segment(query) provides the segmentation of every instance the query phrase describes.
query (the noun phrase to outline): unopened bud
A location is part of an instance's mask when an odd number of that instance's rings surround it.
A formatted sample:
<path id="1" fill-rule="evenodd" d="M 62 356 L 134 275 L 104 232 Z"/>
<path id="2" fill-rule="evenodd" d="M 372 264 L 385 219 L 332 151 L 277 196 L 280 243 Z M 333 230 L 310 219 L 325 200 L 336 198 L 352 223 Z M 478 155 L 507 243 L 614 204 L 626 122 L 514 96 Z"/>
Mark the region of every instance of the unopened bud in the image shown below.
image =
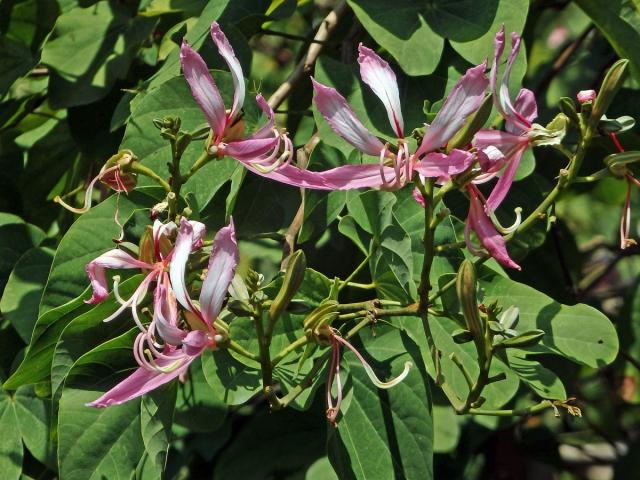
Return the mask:
<path id="1" fill-rule="evenodd" d="M 483 326 L 478 307 L 476 289 L 477 291 L 477 278 L 475 268 L 472 262 L 468 260 L 464 260 L 459 269 L 456 282 L 456 290 L 461 307 L 468 329 L 476 340 L 480 339 L 483 333 Z"/>
<path id="2" fill-rule="evenodd" d="M 608 169 L 614 176 L 623 177 L 627 175 L 631 166 L 640 162 L 640 151 L 627 151 L 620 153 L 612 154 L 605 157 L 604 162 Z"/>
<path id="3" fill-rule="evenodd" d="M 577 100 L 578 100 L 580 104 L 590 103 L 594 101 L 595 101 L 597 95 L 595 90 L 583 90 L 577 93 Z"/>
<path id="4" fill-rule="evenodd" d="M 301 285 L 304 278 L 306 267 L 306 259 L 303 251 L 299 250 L 292 254 L 289 260 L 281 288 L 273 302 L 269 310 L 269 315 L 271 319 L 276 319 L 286 309 Z"/>
<path id="5" fill-rule="evenodd" d="M 325 345 L 330 343 L 330 325 L 338 317 L 339 313 L 337 310 L 338 302 L 334 300 L 325 300 L 310 314 L 306 317 L 303 323 L 305 335 L 308 339 L 320 344 Z"/>
<path id="6" fill-rule="evenodd" d="M 608 109 L 618 91 L 622 86 L 626 78 L 629 61 L 625 59 L 620 59 L 608 70 L 598 94 L 594 102 L 590 122 L 594 127 Z"/>

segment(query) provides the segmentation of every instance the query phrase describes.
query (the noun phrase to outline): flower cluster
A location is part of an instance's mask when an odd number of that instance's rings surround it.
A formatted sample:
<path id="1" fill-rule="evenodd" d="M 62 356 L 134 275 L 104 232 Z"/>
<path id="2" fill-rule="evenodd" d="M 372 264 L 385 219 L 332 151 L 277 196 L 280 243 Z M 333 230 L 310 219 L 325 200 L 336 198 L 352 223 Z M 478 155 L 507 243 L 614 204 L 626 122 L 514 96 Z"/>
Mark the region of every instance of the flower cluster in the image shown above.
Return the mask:
<path id="1" fill-rule="evenodd" d="M 214 350 L 223 337 L 216 331 L 215 323 L 234 275 L 239 258 L 233 222 L 217 232 L 209 260 L 208 269 L 203 281 L 198 302 L 190 298 L 186 284 L 187 263 L 191 254 L 202 250 L 205 228 L 202 223 L 187 220 L 183 218 L 178 228 L 173 222 L 164 224 L 156 220 L 152 230 L 150 259 L 137 259 L 120 249 L 110 250 L 89 263 L 86 268 L 93 288 L 93 295 L 86 303 L 95 304 L 104 301 L 108 295 L 105 269 L 140 269 L 146 276 L 128 300 L 121 298 L 118 288 L 119 276 L 114 277 L 113 294 L 121 306 L 104 321 L 110 321 L 127 309 L 131 310 L 132 316 L 140 331 L 134 344 L 134 355 L 139 367 L 134 373 L 89 405 L 96 407 L 104 407 L 125 402 L 150 391 L 178 377 L 188 369 L 189 364 L 207 348 Z M 153 313 L 151 321 L 146 326 L 140 318 L 138 307 L 153 284 Z M 174 246 L 170 239 L 176 235 Z"/>

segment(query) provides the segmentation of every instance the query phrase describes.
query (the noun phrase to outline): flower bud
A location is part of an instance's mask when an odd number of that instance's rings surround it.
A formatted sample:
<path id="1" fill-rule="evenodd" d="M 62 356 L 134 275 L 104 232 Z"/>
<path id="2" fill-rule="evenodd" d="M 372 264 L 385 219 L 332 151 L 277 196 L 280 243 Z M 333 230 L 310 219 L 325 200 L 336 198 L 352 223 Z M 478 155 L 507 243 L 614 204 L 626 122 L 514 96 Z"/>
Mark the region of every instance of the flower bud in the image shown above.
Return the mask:
<path id="1" fill-rule="evenodd" d="M 456 289 L 462 312 L 468 329 L 471 333 L 474 339 L 479 340 L 483 334 L 483 326 L 478 307 L 476 291 L 477 289 L 477 278 L 475 268 L 472 262 L 468 260 L 464 260 L 459 269 L 456 282 Z"/>
<path id="2" fill-rule="evenodd" d="M 331 333 L 329 329 L 332 322 L 338 317 L 339 313 L 337 310 L 338 302 L 334 300 L 325 300 L 312 312 L 305 319 L 303 323 L 305 335 L 308 339 L 323 345 L 327 345 L 331 343 L 330 334 Z"/>
<path id="3" fill-rule="evenodd" d="M 580 104 L 591 103 L 595 100 L 597 95 L 595 90 L 583 90 L 577 93 L 577 100 L 578 100 Z"/>
<path id="4" fill-rule="evenodd" d="M 531 347 L 537 345 L 545 334 L 545 332 L 538 329 L 527 331 L 521 334 L 511 338 L 508 338 L 495 346 L 501 348 L 526 348 Z"/>
<path id="5" fill-rule="evenodd" d="M 621 178 L 626 176 L 628 174 L 631 167 L 640 162 L 640 151 L 627 151 L 625 152 L 612 154 L 605 157 L 604 162 L 608 169 L 613 175 Z"/>
<path id="6" fill-rule="evenodd" d="M 252 306 L 246 301 L 234 298 L 232 298 L 227 305 L 227 309 L 235 315 L 239 317 L 248 317 L 254 315 L 254 310 Z"/>
<path id="7" fill-rule="evenodd" d="M 304 278 L 306 267 L 306 259 L 303 251 L 299 250 L 290 256 L 281 288 L 270 307 L 269 313 L 270 319 L 276 319 L 288 306 L 293 297 L 298 290 Z"/>
<path id="8" fill-rule="evenodd" d="M 597 96 L 594 102 L 590 122 L 594 127 L 604 114 L 605 114 L 618 91 L 622 86 L 626 77 L 627 69 L 629 61 L 625 59 L 621 59 L 612 66 L 607 73 Z"/>

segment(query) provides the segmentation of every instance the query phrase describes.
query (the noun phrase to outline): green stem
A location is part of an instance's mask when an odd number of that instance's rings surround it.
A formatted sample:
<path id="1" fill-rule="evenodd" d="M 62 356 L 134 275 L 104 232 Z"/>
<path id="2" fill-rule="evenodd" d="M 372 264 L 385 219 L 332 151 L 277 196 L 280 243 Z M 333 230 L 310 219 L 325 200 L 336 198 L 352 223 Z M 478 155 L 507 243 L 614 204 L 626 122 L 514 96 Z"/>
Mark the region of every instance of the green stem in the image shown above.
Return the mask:
<path id="1" fill-rule="evenodd" d="M 370 255 L 367 255 L 364 259 L 347 278 L 343 281 L 338 290 L 340 291 L 346 286 L 350 284 L 351 280 L 365 267 L 366 267 L 370 258 Z"/>
<path id="2" fill-rule="evenodd" d="M 234 351 L 239 354 L 247 358 L 255 361 L 260 362 L 260 357 L 250 352 L 236 342 L 232 340 L 230 340 L 227 348 Z"/>
<path id="3" fill-rule="evenodd" d="M 345 282 L 341 287 L 345 285 L 350 287 L 355 288 L 366 290 L 372 290 L 376 288 L 376 284 L 374 283 L 365 284 L 353 282 Z"/>
<path id="4" fill-rule="evenodd" d="M 272 358 L 271 363 L 272 368 L 274 367 L 287 356 L 294 351 L 306 345 L 309 341 L 305 335 L 290 344 L 279 352 Z"/>
<path id="5" fill-rule="evenodd" d="M 528 407 L 519 409 L 508 409 L 494 410 L 474 408 L 470 408 L 466 413 L 474 415 L 499 416 L 525 416 L 537 413 L 553 407 L 553 402 L 549 400 L 543 400 L 538 403 Z"/>
<path id="6" fill-rule="evenodd" d="M 274 404 L 272 385 L 272 366 L 270 358 L 269 345 L 267 338 L 264 331 L 264 327 L 262 319 L 262 312 L 258 311 L 256 315 L 253 317 L 259 346 L 259 361 L 261 366 L 263 390 L 269 401 L 272 408 L 277 407 Z"/>
<path id="7" fill-rule="evenodd" d="M 171 191 L 171 187 L 168 182 L 167 182 L 152 170 L 138 162 L 132 162 L 131 166 L 129 167 L 132 172 L 146 176 L 152 179 L 158 183 L 167 193 Z"/>
<path id="8" fill-rule="evenodd" d="M 183 177 L 183 182 L 185 182 L 193 176 L 197 171 L 208 163 L 213 159 L 217 157 L 211 155 L 205 150 L 204 150 L 188 171 Z"/>

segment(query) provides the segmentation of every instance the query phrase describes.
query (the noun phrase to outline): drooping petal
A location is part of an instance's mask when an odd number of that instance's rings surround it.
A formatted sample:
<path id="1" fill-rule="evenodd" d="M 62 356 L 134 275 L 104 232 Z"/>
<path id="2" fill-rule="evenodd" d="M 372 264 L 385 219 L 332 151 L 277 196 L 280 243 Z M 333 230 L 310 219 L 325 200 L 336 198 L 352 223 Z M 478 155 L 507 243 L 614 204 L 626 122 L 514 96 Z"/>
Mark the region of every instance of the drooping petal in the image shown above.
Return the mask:
<path id="1" fill-rule="evenodd" d="M 471 229 L 475 232 L 482 246 L 486 249 L 489 254 L 505 267 L 514 268 L 520 270 L 520 266 L 511 259 L 506 248 L 506 244 L 503 237 L 498 233 L 490 219 L 486 214 L 484 207 L 479 197 L 475 186 L 469 186 L 470 206 L 465 228 L 465 239 L 471 251 L 475 251 L 475 247 L 470 244 L 468 230 Z"/>
<path id="2" fill-rule="evenodd" d="M 186 266 L 189 256 L 192 250 L 194 231 L 193 227 L 190 222 L 183 217 L 181 220 L 179 229 L 169 268 L 169 275 L 176 299 L 185 309 L 194 312 L 194 308 L 188 293 L 185 280 Z"/>
<path id="3" fill-rule="evenodd" d="M 229 225 L 219 230 L 215 238 L 212 252 L 210 257 L 207 274 L 203 282 L 200 297 L 200 306 L 204 318 L 211 323 L 216 319 L 222 307 L 222 304 L 235 274 L 235 269 L 239 260 L 239 254 L 235 235 L 235 231 L 232 219 Z"/>
<path id="4" fill-rule="evenodd" d="M 240 111 L 243 105 L 245 96 L 245 86 L 243 73 L 241 65 L 225 35 L 221 30 L 217 22 L 214 21 L 211 25 L 211 35 L 213 40 L 217 47 L 220 54 L 228 65 L 232 76 L 234 88 L 234 96 L 233 105 L 229 117 L 230 122 L 234 119 Z"/>
<path id="5" fill-rule="evenodd" d="M 458 80 L 446 99 L 442 107 L 429 127 L 415 155 L 417 157 L 442 147 L 462 128 L 468 116 L 474 113 L 482 104 L 487 86 L 489 82 L 485 74 L 486 62 L 470 69 Z"/>
<path id="6" fill-rule="evenodd" d="M 514 109 L 526 120 L 531 124 L 536 119 L 538 114 L 537 109 L 537 104 L 534 93 L 526 88 L 522 88 L 519 92 L 514 103 Z M 510 120 L 505 121 L 505 131 L 518 135 L 524 134 L 526 130 L 521 128 Z"/>
<path id="7" fill-rule="evenodd" d="M 384 146 L 380 140 L 368 131 L 357 117 L 342 95 L 341 95 L 333 88 L 325 86 L 311 78 L 315 93 L 314 100 L 316 106 L 327 122 L 336 133 L 357 149 L 369 155 L 377 156 Z"/>
<path id="8" fill-rule="evenodd" d="M 184 40 L 181 47 L 180 58 L 185 78 L 189 85 L 194 98 L 202 110 L 217 139 L 222 138 L 226 125 L 227 117 L 223 101 L 216 84 L 210 74 L 207 66 L 201 56 L 190 47 Z"/>
<path id="9" fill-rule="evenodd" d="M 399 92 L 397 80 L 395 74 L 386 61 L 381 58 L 372 50 L 360 44 L 358 48 L 359 53 L 358 62 L 360 66 L 360 74 L 362 79 L 373 91 L 380 99 L 384 105 L 387 112 L 390 124 L 398 138 L 403 138 L 403 119 L 401 110 Z"/>
<path id="10" fill-rule="evenodd" d="M 434 152 L 429 153 L 421 160 L 414 165 L 414 170 L 426 177 L 438 178 L 440 183 L 451 178 L 451 176 L 459 174 L 468 169 L 474 159 L 474 154 L 470 152 L 456 149 L 453 149 L 449 154 Z"/>
<path id="11" fill-rule="evenodd" d="M 206 233 L 206 226 L 201 222 L 191 220 L 190 223 L 193 230 L 192 245 L 192 251 L 199 249 L 203 245 L 204 237 Z"/>
<path id="12" fill-rule="evenodd" d="M 193 330 L 186 335 L 183 342 L 183 350 L 187 355 L 192 356 L 196 356 L 200 355 L 205 348 L 212 345 L 212 341 L 206 332 L 199 330 Z"/>
<path id="13" fill-rule="evenodd" d="M 173 363 L 178 362 L 182 362 L 178 367 L 167 373 L 159 371 L 151 371 L 141 367 L 134 371 L 134 373 L 118 384 L 99 398 L 92 402 L 87 404 L 87 406 L 102 408 L 114 405 L 118 405 L 138 397 L 155 389 L 177 378 L 187 370 L 190 364 L 196 357 L 181 356 L 173 360 L 159 359 L 155 361 L 161 368 L 170 368 Z"/>
<path id="14" fill-rule="evenodd" d="M 118 249 L 113 249 L 101 255 L 87 264 L 85 270 L 90 280 L 93 290 L 93 296 L 85 303 L 92 304 L 96 304 L 102 302 L 107 297 L 109 292 L 107 286 L 105 268 L 115 269 L 152 268 L 147 263 L 140 261 L 123 251 Z"/>

